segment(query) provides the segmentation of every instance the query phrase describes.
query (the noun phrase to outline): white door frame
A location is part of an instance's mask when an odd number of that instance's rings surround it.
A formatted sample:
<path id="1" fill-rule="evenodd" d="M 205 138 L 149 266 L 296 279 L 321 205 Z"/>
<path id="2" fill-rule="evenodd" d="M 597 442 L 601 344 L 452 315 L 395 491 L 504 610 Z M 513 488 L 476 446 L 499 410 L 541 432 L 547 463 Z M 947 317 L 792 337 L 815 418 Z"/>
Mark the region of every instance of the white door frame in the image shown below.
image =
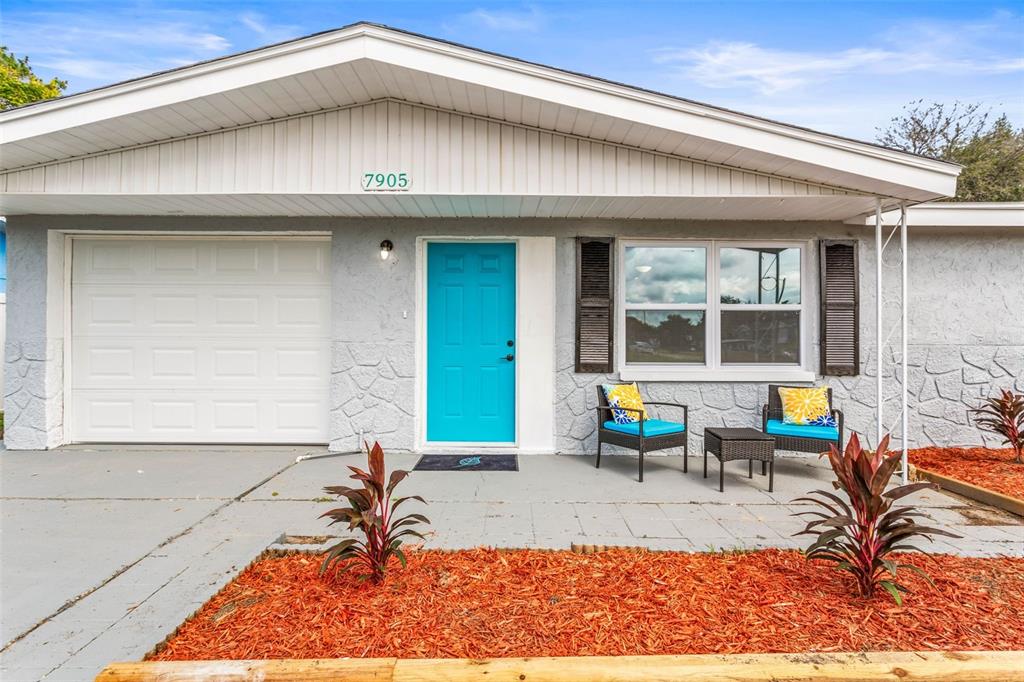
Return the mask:
<path id="1" fill-rule="evenodd" d="M 48 249 L 47 337 L 63 337 L 62 360 L 61 397 L 63 418 L 60 445 L 73 443 L 70 436 L 73 417 L 72 382 L 73 337 L 72 330 L 72 272 L 74 241 L 78 239 L 122 239 L 196 240 L 201 239 L 214 240 L 232 238 L 279 240 L 284 237 L 331 242 L 333 236 L 331 231 L 222 231 L 63 230 L 50 232 L 52 236 L 60 240 L 61 249 L 55 250 L 52 240 Z M 55 323 L 59 323 L 58 333 L 51 334 L 51 326 Z M 60 280 L 55 279 L 58 272 Z"/>
<path id="2" fill-rule="evenodd" d="M 554 453 L 555 301 L 554 285 L 555 267 L 555 239 L 551 237 L 496 236 L 420 236 L 416 238 L 415 265 L 415 350 L 416 382 L 415 447 L 417 452 L 477 452 Z M 432 242 L 473 242 L 514 243 L 516 247 L 516 296 L 515 441 L 508 443 L 480 442 L 439 442 L 427 440 L 426 357 L 427 332 L 426 305 L 427 280 L 426 245 Z M 544 272 L 533 272 L 531 265 L 539 263 L 542 258 L 545 262 Z M 531 385 L 529 397 L 522 390 L 525 385 Z M 531 306 L 525 306 L 523 301 L 530 301 Z"/>

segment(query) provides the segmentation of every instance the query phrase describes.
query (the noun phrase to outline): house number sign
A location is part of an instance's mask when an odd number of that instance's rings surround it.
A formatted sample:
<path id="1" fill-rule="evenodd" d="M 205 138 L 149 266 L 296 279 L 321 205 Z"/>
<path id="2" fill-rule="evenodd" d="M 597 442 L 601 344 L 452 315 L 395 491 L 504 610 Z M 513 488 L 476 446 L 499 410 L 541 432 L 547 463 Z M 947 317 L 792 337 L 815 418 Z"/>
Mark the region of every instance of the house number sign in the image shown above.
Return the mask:
<path id="1" fill-rule="evenodd" d="M 363 172 L 361 179 L 361 186 L 364 191 L 407 191 L 411 183 L 408 172 Z"/>

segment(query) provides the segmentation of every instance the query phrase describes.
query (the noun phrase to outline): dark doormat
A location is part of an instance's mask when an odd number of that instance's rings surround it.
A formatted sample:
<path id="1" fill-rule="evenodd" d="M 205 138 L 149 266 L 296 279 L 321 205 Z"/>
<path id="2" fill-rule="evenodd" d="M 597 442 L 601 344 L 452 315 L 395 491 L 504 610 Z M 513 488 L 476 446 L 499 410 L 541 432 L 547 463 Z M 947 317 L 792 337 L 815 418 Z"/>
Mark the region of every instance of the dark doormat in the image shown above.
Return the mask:
<path id="1" fill-rule="evenodd" d="M 413 471 L 518 471 L 517 455 L 423 455 L 414 467 Z"/>

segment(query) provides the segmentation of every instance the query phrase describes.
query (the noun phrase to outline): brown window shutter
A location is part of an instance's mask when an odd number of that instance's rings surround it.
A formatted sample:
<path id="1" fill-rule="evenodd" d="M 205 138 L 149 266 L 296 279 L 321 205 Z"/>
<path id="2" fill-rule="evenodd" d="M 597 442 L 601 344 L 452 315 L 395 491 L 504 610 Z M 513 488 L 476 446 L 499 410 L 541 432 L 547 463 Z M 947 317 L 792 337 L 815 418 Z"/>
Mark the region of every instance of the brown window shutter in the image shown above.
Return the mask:
<path id="1" fill-rule="evenodd" d="M 851 376 L 859 374 L 859 287 L 857 241 L 821 240 L 819 257 L 821 304 L 820 331 L 820 371 L 822 375 Z"/>
<path id="2" fill-rule="evenodd" d="M 614 344 L 613 329 L 613 240 L 609 238 L 597 238 L 577 237 L 576 326 L 576 373 L 608 373 L 613 371 L 613 348 Z"/>

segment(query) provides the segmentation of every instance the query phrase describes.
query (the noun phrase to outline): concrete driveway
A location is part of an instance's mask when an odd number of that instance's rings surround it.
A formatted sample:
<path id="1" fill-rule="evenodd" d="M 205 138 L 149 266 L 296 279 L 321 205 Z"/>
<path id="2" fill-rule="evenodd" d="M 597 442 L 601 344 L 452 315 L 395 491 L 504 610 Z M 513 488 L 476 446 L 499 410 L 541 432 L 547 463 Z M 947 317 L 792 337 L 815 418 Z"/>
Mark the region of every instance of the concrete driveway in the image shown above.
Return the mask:
<path id="1" fill-rule="evenodd" d="M 285 535 L 324 535 L 322 486 L 346 482 L 346 465 L 366 462 L 362 455 L 329 455 L 321 448 L 265 447 L 107 447 L 67 447 L 49 452 L 0 452 L 0 677 L 4 680 L 87 680 L 110 661 L 139 659 L 262 551 Z M 814 488 L 828 487 L 829 472 L 816 459 L 780 458 L 776 466 L 776 492 L 769 494 L 761 475 L 748 480 L 743 462 L 728 465 L 725 494 L 717 491 L 717 463 L 711 464 L 712 478 L 702 479 L 695 456 L 689 474 L 683 474 L 681 458 L 650 458 L 644 484 L 637 483 L 635 457 L 609 457 L 598 471 L 589 457 L 520 456 L 520 472 L 415 472 L 403 486 L 405 493 L 426 496 L 433 525 L 428 545 L 454 548 L 480 546 L 568 548 L 572 543 L 643 546 L 683 550 L 802 546 L 790 536 L 798 527 L 790 500 Z M 954 545 L 939 544 L 938 551 L 988 555 L 1024 555 L 1024 526 L 1014 517 L 983 513 L 986 525 L 975 525 L 979 511 L 945 495 L 926 492 L 915 497 L 940 523 L 966 536 Z M 413 454 L 388 455 L 388 467 L 411 469 L 417 458 Z M 315 456 L 297 463 L 300 455 Z"/>

